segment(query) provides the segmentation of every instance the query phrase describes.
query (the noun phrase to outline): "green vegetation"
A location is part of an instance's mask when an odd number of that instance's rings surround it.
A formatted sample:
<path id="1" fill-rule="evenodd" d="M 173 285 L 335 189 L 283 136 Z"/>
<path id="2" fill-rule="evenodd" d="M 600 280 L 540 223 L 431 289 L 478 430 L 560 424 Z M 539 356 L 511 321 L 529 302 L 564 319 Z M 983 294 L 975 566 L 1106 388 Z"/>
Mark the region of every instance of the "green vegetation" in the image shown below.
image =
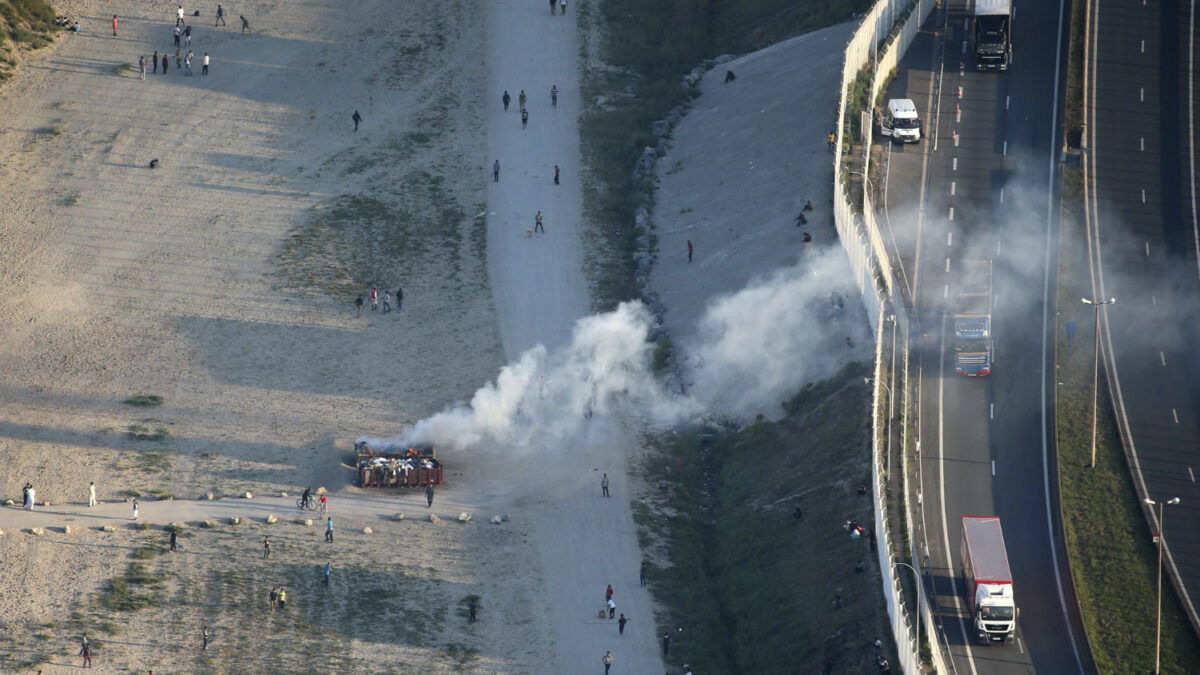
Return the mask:
<path id="1" fill-rule="evenodd" d="M 666 558 L 670 563 L 649 566 L 649 584 L 658 602 L 667 609 L 658 618 L 660 626 L 696 670 L 708 672 L 814 672 L 828 660 L 838 672 L 866 672 L 874 668 L 873 653 L 859 647 L 888 634 L 877 570 L 867 538 L 854 542 L 840 525 L 852 518 L 871 528 L 871 497 L 858 494 L 858 486 L 869 483 L 870 433 L 870 390 L 862 378 L 870 373 L 864 364 L 852 364 L 827 381 L 810 385 L 785 404 L 786 417 L 774 424 L 760 420 L 737 432 L 712 427 L 687 429 L 658 440 L 659 449 L 644 466 L 647 481 L 659 491 L 634 507 L 644 547 L 655 560 Z M 858 560 L 867 563 L 867 573 L 854 572 Z M 802 520 L 793 515 L 797 506 L 803 510 Z M 845 608 L 834 607 L 839 595 Z"/>
<path id="2" fill-rule="evenodd" d="M 163 404 L 164 399 L 161 395 L 139 394 L 123 400 L 124 404 L 147 407 L 159 406 Z"/>
<path id="3" fill-rule="evenodd" d="M 1091 434 L 1094 321 L 1094 310 L 1079 302 L 1079 297 L 1094 297 L 1090 279 L 1084 215 L 1083 169 L 1064 167 L 1058 267 L 1058 319 L 1056 343 L 1057 380 L 1056 429 L 1061 506 L 1072 571 L 1090 644 L 1100 673 L 1151 672 L 1154 664 L 1157 565 L 1157 550 L 1132 483 L 1130 471 L 1117 430 L 1103 370 L 1100 371 L 1095 469 L 1091 467 Z M 1167 578 L 1163 578 L 1161 673 L 1189 673 L 1200 663 L 1200 644 Z M 1064 123 L 1068 134 L 1076 133 L 1076 147 L 1082 118 L 1083 8 L 1079 2 L 1073 8 L 1067 104 Z M 1066 338 L 1064 325 L 1073 321 L 1080 327 L 1073 341 Z M 1171 537 L 1169 510 L 1167 536 Z"/>
<path id="4" fill-rule="evenodd" d="M 122 575 L 111 580 L 107 586 L 100 594 L 98 600 L 100 607 L 109 611 L 132 612 L 161 604 L 161 592 L 157 587 L 164 581 L 166 577 L 151 572 L 141 560 L 152 559 L 158 555 L 157 549 L 143 547 L 135 550 L 132 556 L 136 562 L 130 562 Z"/>
<path id="5" fill-rule="evenodd" d="M 17 60 L 15 52 L 24 49 L 38 49 L 50 44 L 59 28 L 52 23 L 56 15 L 52 6 L 44 0 L 0 0 L 0 83 L 9 78 L 15 71 Z"/>
<path id="6" fill-rule="evenodd" d="M 129 425 L 126 430 L 126 436 L 132 439 L 137 440 L 159 441 L 165 439 L 170 433 L 162 421 L 156 418 L 149 418 Z"/>

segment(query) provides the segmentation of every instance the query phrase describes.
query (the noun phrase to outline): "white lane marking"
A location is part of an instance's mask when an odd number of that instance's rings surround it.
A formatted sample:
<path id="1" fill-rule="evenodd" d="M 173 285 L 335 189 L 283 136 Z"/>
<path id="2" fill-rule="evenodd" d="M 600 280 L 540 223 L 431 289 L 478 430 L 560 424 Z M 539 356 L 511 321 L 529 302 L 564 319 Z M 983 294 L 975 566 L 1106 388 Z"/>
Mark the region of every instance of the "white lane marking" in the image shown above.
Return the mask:
<path id="1" fill-rule="evenodd" d="M 1164 367 L 1166 366 L 1165 360 L 1165 356 L 1164 352 L 1161 351 L 1159 352 L 1161 365 Z"/>
<path id="2" fill-rule="evenodd" d="M 1152 302 L 1152 306 L 1157 306 L 1157 300 L 1156 295 L 1151 294 L 1151 298 Z"/>
<path id="3" fill-rule="evenodd" d="M 1175 425 L 1176 424 L 1180 423 L 1179 422 L 1177 411 L 1175 408 L 1172 408 L 1172 413 Z"/>
<path id="4" fill-rule="evenodd" d="M 962 53 L 965 54 L 967 50 L 967 41 L 963 39 L 962 43 L 961 48 Z"/>
<path id="5" fill-rule="evenodd" d="M 1194 484 L 1196 481 L 1195 476 L 1193 472 L 1192 467 L 1188 466 L 1188 473 L 1191 480 Z"/>
<path id="6" fill-rule="evenodd" d="M 1141 53 L 1145 53 L 1145 41 L 1143 38 L 1140 42 L 1140 49 Z"/>
<path id="7" fill-rule="evenodd" d="M 1005 104 L 1005 110 L 1009 110 L 1010 102 L 1010 96 L 1006 95 Z"/>
<path id="8" fill-rule="evenodd" d="M 1144 102 L 1145 100 L 1145 91 L 1143 86 L 1139 91 L 1140 91 L 1140 102 Z"/>
<path id="9" fill-rule="evenodd" d="M 1150 255 L 1150 246 L 1148 241 L 1146 241 L 1145 244 L 1145 254 L 1148 258 Z"/>
<path id="10" fill-rule="evenodd" d="M 946 244 L 948 247 L 952 245 L 953 239 L 953 232 L 948 232 L 947 235 L 947 242 Z"/>
<path id="11" fill-rule="evenodd" d="M 951 180 L 950 191 L 951 196 L 955 196 L 956 192 L 956 182 Z"/>
<path id="12" fill-rule="evenodd" d="M 996 243 L 996 256 L 999 257 L 1001 249 L 1001 242 L 998 240 Z"/>
<path id="13" fill-rule="evenodd" d="M 996 474 L 996 469 L 995 460 L 991 460 L 991 471 L 993 478 Z"/>
<path id="14" fill-rule="evenodd" d="M 946 258 L 945 261 L 945 272 L 948 273 L 950 272 L 951 262 L 950 258 Z"/>
<path id="15" fill-rule="evenodd" d="M 1021 641 L 1019 637 L 1016 640 L 1019 651 L 1023 656 L 1024 654 L 1023 644 Z"/>
<path id="16" fill-rule="evenodd" d="M 1140 150 L 1144 152 L 1145 150 L 1145 141 L 1144 137 L 1140 137 Z"/>
<path id="17" fill-rule="evenodd" d="M 952 171 L 957 171 L 957 157 L 953 158 L 952 159 Z"/>
<path id="18" fill-rule="evenodd" d="M 1002 150 L 1002 154 L 1003 156 L 1007 156 L 1007 140 L 1003 141 Z"/>
<path id="19" fill-rule="evenodd" d="M 954 207 L 950 207 L 949 212 L 949 220 L 952 221 L 954 220 Z"/>
<path id="20" fill-rule="evenodd" d="M 1144 205 L 1146 202 L 1146 191 L 1143 187 L 1143 189 L 1141 189 L 1141 200 Z"/>
<path id="21" fill-rule="evenodd" d="M 1005 193 L 1005 188 L 1001 186 L 999 194 L 999 203 L 1003 204 L 1004 203 Z"/>
<path id="22" fill-rule="evenodd" d="M 943 288 L 943 299 L 947 299 L 949 295 L 948 286 L 949 285 L 944 285 Z"/>
<path id="23" fill-rule="evenodd" d="M 992 404 L 989 404 L 989 418 L 994 420 L 994 403 L 990 403 Z"/>

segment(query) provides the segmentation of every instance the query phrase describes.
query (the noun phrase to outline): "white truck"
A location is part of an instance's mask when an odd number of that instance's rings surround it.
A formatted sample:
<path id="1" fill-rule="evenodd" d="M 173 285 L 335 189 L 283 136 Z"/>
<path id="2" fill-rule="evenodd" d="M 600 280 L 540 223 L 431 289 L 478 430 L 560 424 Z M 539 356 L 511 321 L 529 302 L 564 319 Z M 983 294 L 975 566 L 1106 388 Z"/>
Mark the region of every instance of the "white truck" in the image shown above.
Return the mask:
<path id="1" fill-rule="evenodd" d="M 910 143 L 918 143 L 921 138 L 921 122 L 914 103 L 911 99 L 892 99 L 888 101 L 886 109 L 880 113 L 879 127 L 882 136 L 889 137 L 895 142 Z"/>
<path id="2" fill-rule="evenodd" d="M 962 520 L 961 565 L 972 625 L 976 636 L 984 645 L 993 642 L 1008 642 L 1014 639 L 1018 612 L 1015 605 L 1013 580 L 1008 561 L 999 517 L 991 516 L 964 516 Z"/>

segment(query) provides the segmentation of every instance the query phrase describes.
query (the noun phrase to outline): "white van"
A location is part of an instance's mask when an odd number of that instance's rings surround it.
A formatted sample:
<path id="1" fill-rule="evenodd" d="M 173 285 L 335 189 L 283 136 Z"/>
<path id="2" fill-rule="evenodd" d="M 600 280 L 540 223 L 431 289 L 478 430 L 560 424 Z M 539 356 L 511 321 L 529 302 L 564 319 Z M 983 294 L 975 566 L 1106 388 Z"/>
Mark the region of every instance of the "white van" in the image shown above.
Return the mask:
<path id="1" fill-rule="evenodd" d="M 895 142 L 914 143 L 920 142 L 921 137 L 921 122 L 918 116 L 915 105 L 911 99 L 890 99 L 880 121 L 880 129 L 881 135 L 891 137 Z"/>

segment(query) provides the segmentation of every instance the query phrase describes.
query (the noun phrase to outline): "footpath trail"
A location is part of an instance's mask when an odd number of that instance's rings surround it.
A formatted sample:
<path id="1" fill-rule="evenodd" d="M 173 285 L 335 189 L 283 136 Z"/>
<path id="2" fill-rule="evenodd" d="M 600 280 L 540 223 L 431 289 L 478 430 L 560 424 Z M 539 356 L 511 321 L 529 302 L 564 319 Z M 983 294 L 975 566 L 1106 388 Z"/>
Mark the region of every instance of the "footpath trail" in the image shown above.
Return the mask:
<path id="1" fill-rule="evenodd" d="M 552 350 L 568 342 L 575 321 L 588 313 L 588 299 L 582 256 L 579 119 L 580 107 L 576 6 L 570 1 L 566 15 L 551 15 L 548 2 L 528 0 L 518 3 L 503 1 L 488 3 L 489 46 L 488 133 L 490 155 L 485 162 L 489 181 L 493 160 L 501 162 L 500 180 L 488 185 L 488 248 L 489 272 L 505 352 L 510 361 L 539 343 Z M 543 491 L 536 503 L 537 543 L 542 562 L 542 588 L 532 589 L 546 603 L 554 661 L 545 672 L 601 672 L 605 651 L 613 652 L 615 673 L 656 673 L 664 670 L 654 629 L 653 608 L 648 589 L 638 586 L 640 555 L 623 470 L 635 442 L 633 433 L 623 429 L 595 429 L 596 437 L 569 448 L 555 448 L 533 460 Z M 599 619 L 607 584 L 613 584 L 618 612 L 632 619 L 624 634 L 619 636 L 615 620 Z M 545 232 L 526 237 L 539 210 L 543 213 Z M 522 89 L 527 94 L 528 126 L 522 128 L 519 98 Z M 611 499 L 601 497 L 600 476 L 607 471 L 611 480 Z M 501 99 L 506 90 L 513 100 L 505 112 Z M 550 90 L 557 85 L 558 106 L 551 106 Z M 561 167 L 560 184 L 554 184 L 554 165 Z"/>

